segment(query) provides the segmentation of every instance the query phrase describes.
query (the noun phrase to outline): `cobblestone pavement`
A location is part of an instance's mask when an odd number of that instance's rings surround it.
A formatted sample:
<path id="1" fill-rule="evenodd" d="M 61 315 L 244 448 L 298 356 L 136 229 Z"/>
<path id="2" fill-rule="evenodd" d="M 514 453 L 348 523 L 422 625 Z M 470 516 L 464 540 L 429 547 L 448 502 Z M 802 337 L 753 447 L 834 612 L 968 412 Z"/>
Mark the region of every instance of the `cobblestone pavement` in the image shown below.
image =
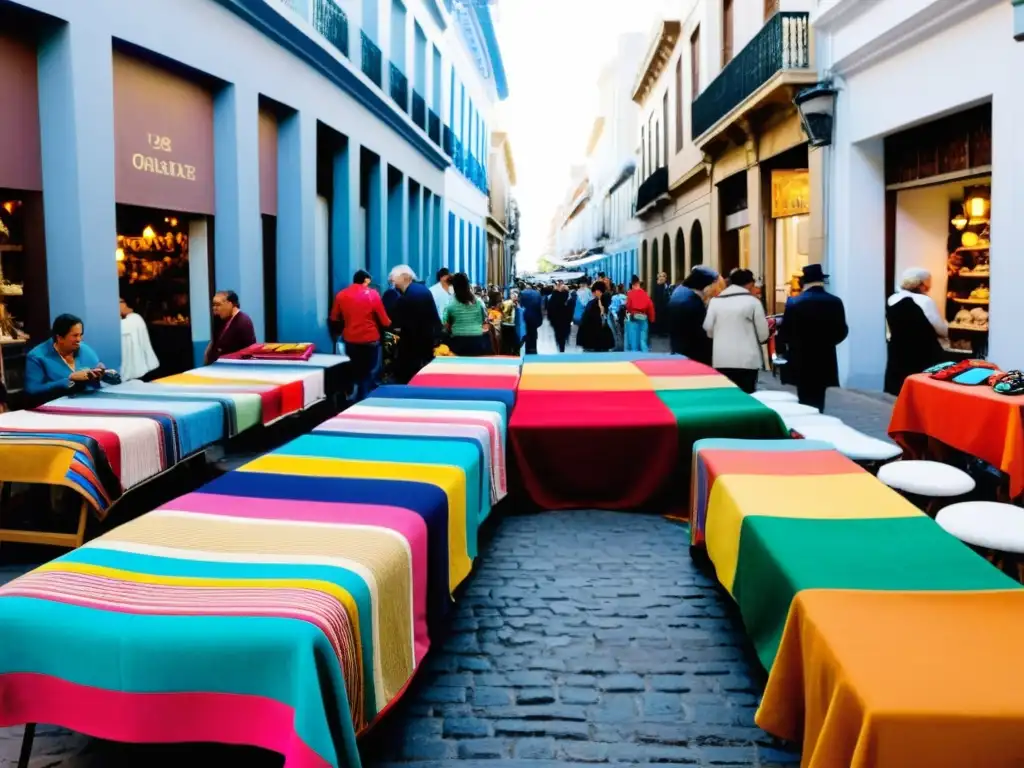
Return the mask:
<path id="1" fill-rule="evenodd" d="M 763 687 L 763 672 L 753 658 L 731 604 L 714 582 L 690 561 L 685 528 L 655 516 L 580 511 L 525 515 L 506 514 L 498 523 L 458 601 L 448 637 L 438 642 L 405 698 L 362 745 L 367 768 L 427 768 L 453 760 L 494 768 L 564 766 L 598 763 L 766 767 L 797 764 L 798 755 L 754 726 L 753 715 Z M 32 768 L 129 768 L 160 765 L 221 766 L 230 763 L 256 768 L 280 766 L 281 758 L 261 752 L 209 747 L 158 748 L 112 745 L 54 728 L 42 728 L 33 753 Z M 832 389 L 826 410 L 866 433 L 884 437 L 892 405 L 884 396 Z M 17 761 L 22 729 L 0 729 L 0 768 L 12 768 Z M 546 327 L 540 337 L 541 352 L 553 351 L 553 339 Z M 0 583 L 25 569 L 0 567 Z M 762 387 L 781 387 L 765 373 Z M 653 350 L 662 352 L 663 340 L 654 339 Z"/>

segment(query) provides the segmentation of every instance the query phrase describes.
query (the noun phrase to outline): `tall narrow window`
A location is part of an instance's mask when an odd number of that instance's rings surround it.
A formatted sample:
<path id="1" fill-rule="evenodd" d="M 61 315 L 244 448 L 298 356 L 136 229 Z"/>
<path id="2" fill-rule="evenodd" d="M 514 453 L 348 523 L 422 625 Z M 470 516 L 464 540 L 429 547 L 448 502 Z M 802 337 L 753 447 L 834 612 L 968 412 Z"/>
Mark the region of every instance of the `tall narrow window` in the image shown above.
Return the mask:
<path id="1" fill-rule="evenodd" d="M 662 168 L 662 127 L 660 123 L 656 123 L 656 151 L 655 149 L 656 157 L 655 170 Z"/>
<path id="2" fill-rule="evenodd" d="M 691 99 L 695 100 L 698 96 L 700 92 L 700 29 L 698 25 L 691 36 L 690 43 L 691 73 Z"/>
<path id="3" fill-rule="evenodd" d="M 662 125 L 664 144 L 663 157 L 664 155 L 665 165 L 668 165 L 669 157 L 669 94 L 667 89 L 663 97 L 662 121 Z"/>
<path id="4" fill-rule="evenodd" d="M 656 168 L 655 162 L 656 152 L 656 138 L 654 128 L 654 118 L 653 113 L 649 117 L 647 127 L 648 140 L 647 175 L 650 175 Z"/>
<path id="5" fill-rule="evenodd" d="M 681 54 L 676 63 L 675 78 L 675 129 L 676 153 L 680 152 L 683 147 L 683 113 L 682 109 L 683 93 L 683 86 L 682 82 L 683 74 L 683 58 Z"/>
<path id="6" fill-rule="evenodd" d="M 779 0 L 764 0 L 764 20 L 766 21 L 772 17 L 779 9 Z"/>
<path id="7" fill-rule="evenodd" d="M 722 43 L 722 67 L 729 63 L 733 57 L 734 21 L 733 6 L 733 0 L 723 0 Z"/>
<path id="8" fill-rule="evenodd" d="M 646 139 L 645 128 L 641 125 L 640 164 L 639 169 L 641 177 L 646 177 Z"/>

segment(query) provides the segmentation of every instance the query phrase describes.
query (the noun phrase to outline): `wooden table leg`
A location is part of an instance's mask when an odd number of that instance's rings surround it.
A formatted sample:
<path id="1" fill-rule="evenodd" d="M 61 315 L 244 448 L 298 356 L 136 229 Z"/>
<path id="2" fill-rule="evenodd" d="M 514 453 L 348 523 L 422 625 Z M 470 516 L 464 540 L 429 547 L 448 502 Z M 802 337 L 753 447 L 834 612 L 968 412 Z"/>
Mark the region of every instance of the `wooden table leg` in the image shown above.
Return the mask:
<path id="1" fill-rule="evenodd" d="M 5 541 L 76 549 L 82 546 L 84 542 L 89 512 L 88 502 L 84 498 L 81 504 L 76 533 L 60 533 L 45 531 L 11 529 L 0 527 L 0 543 Z"/>
<path id="2" fill-rule="evenodd" d="M 18 768 L 28 768 L 34 741 L 36 723 L 28 723 L 25 727 L 18 764 Z"/>

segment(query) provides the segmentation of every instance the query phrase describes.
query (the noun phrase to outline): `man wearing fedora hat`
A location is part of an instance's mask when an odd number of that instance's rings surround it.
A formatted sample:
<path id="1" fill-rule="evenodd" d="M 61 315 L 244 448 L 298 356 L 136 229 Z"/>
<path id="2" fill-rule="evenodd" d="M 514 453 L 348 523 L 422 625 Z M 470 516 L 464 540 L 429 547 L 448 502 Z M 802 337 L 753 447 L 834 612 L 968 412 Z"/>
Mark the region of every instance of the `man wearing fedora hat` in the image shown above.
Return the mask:
<path id="1" fill-rule="evenodd" d="M 785 345 L 787 361 L 783 374 L 783 380 L 796 385 L 799 402 L 824 411 L 826 391 L 828 387 L 839 385 L 836 347 L 847 337 L 848 329 L 842 300 L 824 290 L 828 275 L 824 274 L 820 263 L 803 267 L 800 280 L 802 292 L 787 302 L 778 335 L 779 342 Z"/>

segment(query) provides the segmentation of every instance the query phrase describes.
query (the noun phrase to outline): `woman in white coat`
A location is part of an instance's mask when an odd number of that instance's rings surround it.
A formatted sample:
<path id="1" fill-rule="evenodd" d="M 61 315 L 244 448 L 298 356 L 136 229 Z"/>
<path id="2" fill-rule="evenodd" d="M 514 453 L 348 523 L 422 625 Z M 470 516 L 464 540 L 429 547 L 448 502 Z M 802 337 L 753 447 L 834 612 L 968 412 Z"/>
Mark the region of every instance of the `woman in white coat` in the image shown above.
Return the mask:
<path id="1" fill-rule="evenodd" d="M 728 377 L 745 392 L 752 393 L 756 391 L 758 373 L 763 365 L 762 345 L 769 339 L 769 330 L 766 316 L 761 302 L 752 292 L 754 285 L 754 275 L 750 270 L 738 269 L 730 273 L 728 280 L 729 286 L 709 303 L 703 327 L 713 344 L 712 363 L 717 370 Z"/>

